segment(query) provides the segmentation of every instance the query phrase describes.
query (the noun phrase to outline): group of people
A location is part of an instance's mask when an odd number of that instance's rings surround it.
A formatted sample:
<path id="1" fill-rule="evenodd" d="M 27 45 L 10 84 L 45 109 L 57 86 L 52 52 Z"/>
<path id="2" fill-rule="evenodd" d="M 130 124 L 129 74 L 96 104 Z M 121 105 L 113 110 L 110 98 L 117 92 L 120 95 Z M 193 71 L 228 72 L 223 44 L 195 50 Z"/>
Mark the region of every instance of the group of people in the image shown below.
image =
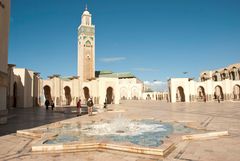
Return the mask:
<path id="1" fill-rule="evenodd" d="M 87 100 L 88 114 L 90 116 L 92 116 L 93 108 L 93 104 L 94 106 L 93 101 L 91 97 Z M 81 99 L 79 99 L 77 103 L 77 116 L 81 116 L 82 112 Z M 45 103 L 46 109 L 47 111 L 50 105 L 52 109 L 53 110 L 55 106 L 53 101 L 46 100 Z"/>
<path id="2" fill-rule="evenodd" d="M 45 102 L 46 110 L 48 110 L 48 107 L 51 106 L 52 110 L 53 110 L 55 106 L 53 101 L 51 100 L 52 101 L 46 100 Z"/>
<path id="3" fill-rule="evenodd" d="M 91 97 L 87 100 L 88 114 L 90 116 L 92 116 L 93 108 L 93 104 L 94 106 L 93 101 Z M 79 99 L 77 103 L 77 114 L 78 112 L 77 116 L 81 116 L 82 112 L 81 99 Z"/>

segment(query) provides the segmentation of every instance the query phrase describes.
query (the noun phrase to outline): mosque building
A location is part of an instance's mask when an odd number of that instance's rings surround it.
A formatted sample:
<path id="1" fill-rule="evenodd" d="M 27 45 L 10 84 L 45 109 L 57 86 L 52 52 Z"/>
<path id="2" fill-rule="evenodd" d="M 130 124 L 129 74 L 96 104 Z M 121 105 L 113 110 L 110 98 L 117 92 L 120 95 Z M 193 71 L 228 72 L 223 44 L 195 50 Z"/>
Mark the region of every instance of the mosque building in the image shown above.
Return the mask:
<path id="1" fill-rule="evenodd" d="M 168 80 L 168 92 L 154 92 L 150 89 L 139 79 L 129 72 L 95 71 L 95 27 L 92 23 L 92 16 L 87 9 L 83 13 L 81 19 L 81 23 L 78 29 L 78 43 L 77 76 L 63 77 L 57 74 L 50 76 L 46 80 L 40 79 L 40 73 L 35 71 L 23 68 L 18 68 L 13 64 L 8 64 L 8 39 L 10 16 L 10 1 L 0 1 L 0 39 L 1 43 L 0 50 L 0 124 L 7 122 L 8 109 L 22 107 L 35 107 L 44 105 L 45 100 L 49 100 L 54 102 L 56 106 L 76 106 L 76 103 L 80 98 L 84 104 L 91 96 L 95 104 L 102 105 L 106 102 L 108 104 L 119 104 L 121 100 L 138 100 L 142 99 L 149 100 L 166 100 L 172 102 L 188 102 L 211 101 L 219 100 L 220 101 L 240 101 L 240 64 L 233 64 L 227 67 L 221 69 L 210 71 L 201 72 L 199 82 L 189 78 L 172 78 Z"/>
<path id="2" fill-rule="evenodd" d="M 45 99 L 52 100 L 55 102 L 55 105 L 76 105 L 76 102 L 80 99 L 86 101 L 90 97 L 92 97 L 95 104 L 103 104 L 105 101 L 109 104 L 118 104 L 121 99 L 141 99 L 142 94 L 143 90 L 143 82 L 136 77 L 130 72 L 116 73 L 109 71 L 95 71 L 95 27 L 92 23 L 92 16 L 86 8 L 82 15 L 81 19 L 81 23 L 78 29 L 78 65 L 77 69 L 78 75 L 70 77 L 62 77 L 59 75 L 55 75 L 49 76 L 49 79 L 41 81 L 40 86 L 43 88 L 40 88 L 40 94 L 42 99 L 41 103 L 42 105 Z"/>
<path id="3" fill-rule="evenodd" d="M 92 16 L 86 8 L 82 15 L 82 21 L 78 29 L 78 65 L 77 69 L 78 73 L 77 76 L 63 77 L 57 74 L 49 76 L 47 80 L 41 80 L 40 73 L 35 71 L 24 68 L 20 68 L 13 64 L 7 64 L 7 52 L 1 50 L 1 58 L 0 60 L 6 62 L 1 64 L 0 77 L 0 95 L 2 96 L 0 102 L 1 103 L 0 110 L 1 116 L 7 116 L 7 109 L 9 108 L 32 107 L 43 106 L 46 99 L 54 102 L 56 106 L 75 106 L 77 101 L 81 99 L 83 104 L 90 97 L 92 97 L 95 104 L 104 104 L 105 102 L 109 104 L 119 104 L 120 100 L 135 100 L 144 99 L 161 100 L 166 98 L 166 93 L 148 91 L 147 94 L 144 87 L 144 83 L 130 72 L 118 72 L 118 73 L 110 71 L 95 71 L 95 27 L 92 23 Z M 1 27 L 1 33 L 8 33 L 7 29 L 9 29 L 9 19 L 0 19 L 5 21 L 4 27 Z M 7 42 L 8 34 L 0 38 Z M 9 18 L 9 14 L 4 14 L 2 15 Z M 7 48 L 8 44 L 6 43 L 5 51 Z"/>
<path id="4" fill-rule="evenodd" d="M 190 102 L 213 101 L 240 101 L 240 64 L 238 63 L 239 64 L 234 64 L 230 65 L 227 67 L 211 71 L 205 71 L 200 74 L 199 82 L 189 78 L 173 78 L 169 79 L 168 84 L 170 100 L 172 102 Z"/>

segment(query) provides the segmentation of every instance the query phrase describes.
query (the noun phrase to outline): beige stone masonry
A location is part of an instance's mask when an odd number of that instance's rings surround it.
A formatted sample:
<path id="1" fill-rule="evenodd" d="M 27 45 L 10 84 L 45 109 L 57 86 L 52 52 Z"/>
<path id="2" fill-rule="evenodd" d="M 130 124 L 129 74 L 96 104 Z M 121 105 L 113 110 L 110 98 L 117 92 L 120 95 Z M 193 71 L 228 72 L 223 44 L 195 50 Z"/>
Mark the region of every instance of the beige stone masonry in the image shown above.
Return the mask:
<path id="1" fill-rule="evenodd" d="M 182 140 L 199 140 L 206 139 L 217 138 L 221 136 L 227 136 L 229 135 L 228 131 L 223 131 L 221 132 L 212 132 L 201 134 L 186 135 L 182 136 Z"/>

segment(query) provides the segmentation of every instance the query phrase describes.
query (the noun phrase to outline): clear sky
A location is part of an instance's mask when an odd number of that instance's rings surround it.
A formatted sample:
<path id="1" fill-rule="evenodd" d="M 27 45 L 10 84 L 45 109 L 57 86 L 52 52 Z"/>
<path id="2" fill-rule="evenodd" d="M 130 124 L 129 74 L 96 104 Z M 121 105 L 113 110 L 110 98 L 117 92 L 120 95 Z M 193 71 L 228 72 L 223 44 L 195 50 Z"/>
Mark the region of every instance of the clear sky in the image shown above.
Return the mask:
<path id="1" fill-rule="evenodd" d="M 77 29 L 80 23 L 82 14 L 87 3 L 88 9 L 92 15 L 93 23 L 96 27 L 96 70 L 110 70 L 118 72 L 130 71 L 142 80 L 147 81 L 159 80 L 165 81 L 170 77 L 181 77 L 185 76 L 198 78 L 199 73 L 204 70 L 209 70 L 227 66 L 227 65 L 240 62 L 240 0 L 127 0 L 17 0 L 11 0 L 10 40 L 9 51 L 9 63 L 15 64 L 19 67 L 23 67 L 40 72 L 43 78 L 53 74 L 60 74 L 63 76 L 77 75 Z M 185 70 L 188 74 L 184 75 Z"/>

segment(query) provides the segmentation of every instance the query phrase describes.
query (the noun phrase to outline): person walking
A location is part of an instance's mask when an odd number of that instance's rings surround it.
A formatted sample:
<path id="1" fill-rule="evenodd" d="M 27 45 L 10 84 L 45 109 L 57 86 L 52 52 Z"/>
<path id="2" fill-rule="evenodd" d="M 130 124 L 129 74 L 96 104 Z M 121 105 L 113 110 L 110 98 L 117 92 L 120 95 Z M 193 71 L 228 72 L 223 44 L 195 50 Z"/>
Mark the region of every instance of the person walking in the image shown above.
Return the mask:
<path id="1" fill-rule="evenodd" d="M 105 99 L 104 106 L 105 110 L 107 107 L 107 97 Z"/>
<path id="2" fill-rule="evenodd" d="M 79 99 L 77 103 L 77 116 L 81 116 L 81 111 L 82 113 L 81 108 L 81 99 Z"/>
<path id="3" fill-rule="evenodd" d="M 93 102 L 91 97 L 90 97 L 87 102 L 88 110 L 88 115 L 91 116 L 92 116 L 93 106 Z"/>

